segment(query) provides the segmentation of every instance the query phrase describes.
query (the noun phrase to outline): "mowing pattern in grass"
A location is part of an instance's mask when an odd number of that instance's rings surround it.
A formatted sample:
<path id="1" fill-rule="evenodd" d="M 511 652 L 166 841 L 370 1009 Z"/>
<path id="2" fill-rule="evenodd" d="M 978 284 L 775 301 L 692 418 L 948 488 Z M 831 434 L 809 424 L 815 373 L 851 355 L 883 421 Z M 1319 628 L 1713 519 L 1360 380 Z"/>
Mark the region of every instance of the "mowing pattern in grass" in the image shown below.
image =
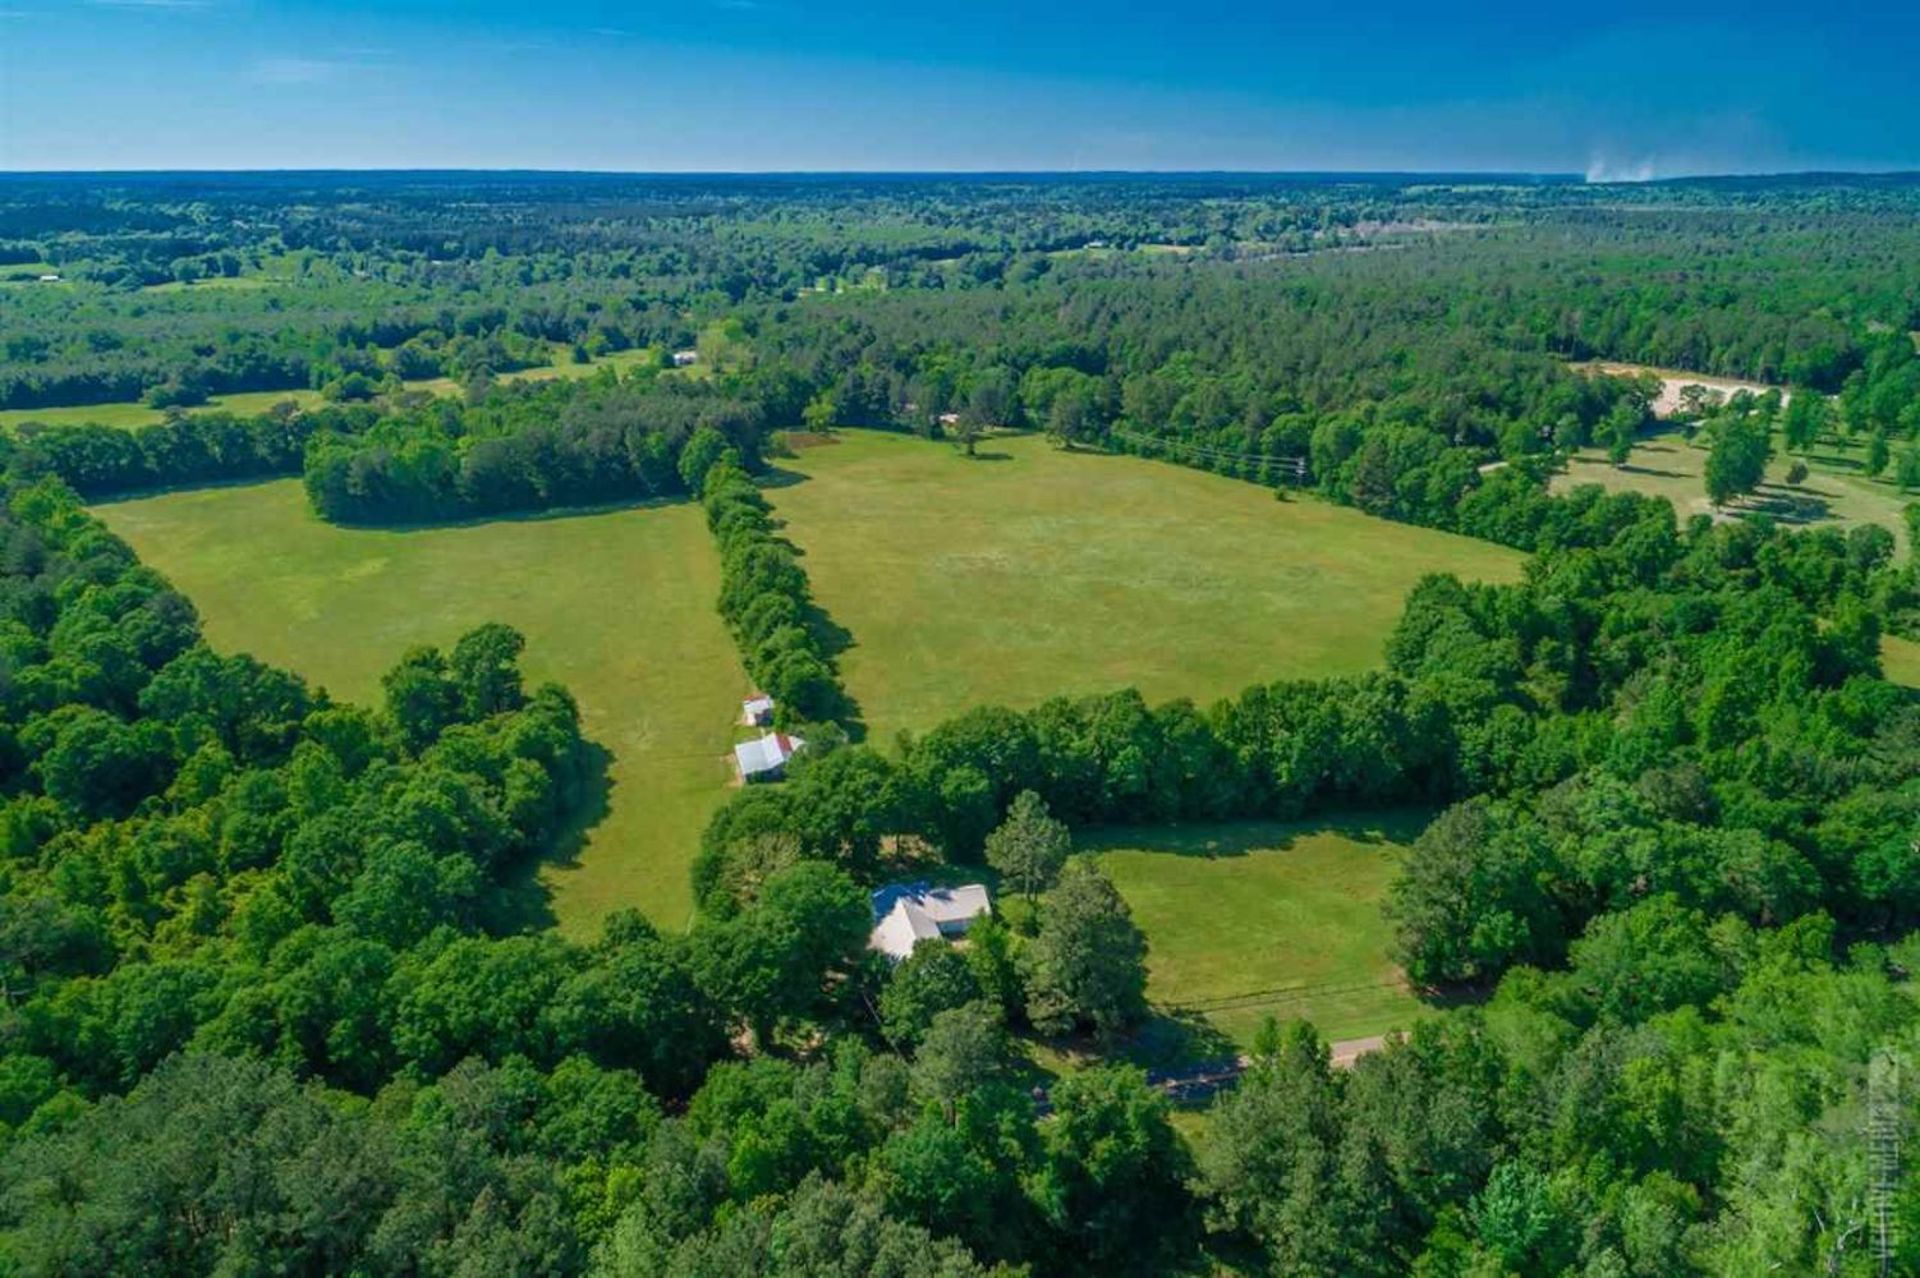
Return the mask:
<path id="1" fill-rule="evenodd" d="M 897 436 L 843 431 L 837 443 L 804 449 L 788 467 L 806 478 L 770 493 L 825 608 L 854 638 L 841 660 L 844 678 L 877 741 L 902 728 L 923 729 L 980 702 L 1027 706 L 1053 695 L 1138 686 L 1151 701 L 1187 695 L 1203 703 L 1260 681 L 1356 672 L 1375 667 L 1408 588 L 1427 572 L 1449 570 L 1477 580 L 1510 580 L 1518 575 L 1519 555 L 1488 543 L 1384 521 L 1308 498 L 1282 503 L 1258 486 L 1132 457 L 1059 452 L 1039 438 L 995 438 L 971 461 L 949 447 Z"/>
<path id="2" fill-rule="evenodd" d="M 683 926 L 691 909 L 687 866 L 707 816 L 725 794 L 726 757 L 746 680 L 714 609 L 719 568 L 699 510 L 692 504 L 411 531 L 342 529 L 314 518 L 297 481 L 169 494 L 99 507 L 98 513 L 199 606 L 211 644 L 297 670 L 341 697 L 369 703 L 378 695 L 378 678 L 410 644 L 449 644 L 468 628 L 491 619 L 514 625 L 527 635 L 526 669 L 531 680 L 557 680 L 570 688 L 581 703 L 587 736 L 612 752 L 610 808 L 571 864 L 547 869 L 559 925 L 575 935 L 590 933 L 610 909 L 638 905 L 664 927 Z"/>
<path id="3" fill-rule="evenodd" d="M 1266 1015 L 1311 1020 L 1330 1041 L 1372 1035 L 1403 1025 L 1425 1011 L 1404 985 L 1387 955 L 1389 928 L 1378 909 L 1405 843 L 1422 829 L 1427 813 L 1396 813 L 1343 822 L 1253 823 L 1166 829 L 1115 829 L 1082 839 L 1116 883 L 1150 942 L 1148 997 L 1162 1013 L 1197 1015 L 1244 1048 Z"/>

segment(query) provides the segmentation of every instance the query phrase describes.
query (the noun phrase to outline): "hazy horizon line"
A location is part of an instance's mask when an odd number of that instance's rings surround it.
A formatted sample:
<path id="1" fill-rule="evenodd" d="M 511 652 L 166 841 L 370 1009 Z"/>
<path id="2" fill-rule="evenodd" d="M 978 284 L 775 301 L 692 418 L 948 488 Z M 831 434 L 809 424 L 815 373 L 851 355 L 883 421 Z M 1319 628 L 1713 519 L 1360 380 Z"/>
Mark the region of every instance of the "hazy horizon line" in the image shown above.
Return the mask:
<path id="1" fill-rule="evenodd" d="M 1028 168 L 1006 167 L 954 168 L 683 169 L 553 168 L 515 165 L 499 166 L 333 166 L 243 167 L 164 166 L 116 168 L 0 168 L 0 179 L 62 177 L 253 176 L 321 176 L 339 174 L 548 176 L 552 177 L 719 178 L 1159 177 L 1313 177 L 1527 179 L 1591 185 L 1638 185 L 1664 182 L 1734 178 L 1783 178 L 1920 177 L 1920 167 L 1701 170 L 1697 172 L 1614 177 L 1573 170 L 1441 168 L 1429 169 L 1387 168 Z"/>

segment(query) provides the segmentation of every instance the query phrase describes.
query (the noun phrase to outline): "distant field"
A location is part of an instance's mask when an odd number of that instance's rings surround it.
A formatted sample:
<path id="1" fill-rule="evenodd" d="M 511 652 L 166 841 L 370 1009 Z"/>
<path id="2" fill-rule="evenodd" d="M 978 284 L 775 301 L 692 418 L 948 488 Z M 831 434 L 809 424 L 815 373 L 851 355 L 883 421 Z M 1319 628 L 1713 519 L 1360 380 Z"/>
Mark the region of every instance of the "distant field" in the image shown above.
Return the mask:
<path id="1" fill-rule="evenodd" d="M 162 421 L 163 412 L 136 401 L 49 408 L 0 410 L 0 424 L 10 425 L 30 421 L 51 425 L 97 424 L 129 428 Z M 650 347 L 612 353 L 584 366 L 570 363 L 541 366 L 500 375 L 498 381 L 532 381 L 588 377 L 604 368 L 623 370 L 658 357 Z M 247 392 L 212 397 L 207 404 L 190 411 L 227 411 L 242 415 L 262 413 L 278 402 L 292 401 L 304 408 L 317 407 L 324 402 L 317 391 L 305 389 Z M 451 378 L 407 380 L 406 389 L 440 395 L 454 395 L 461 389 Z"/>
<path id="2" fill-rule="evenodd" d="M 288 280 L 266 275 L 253 274 L 234 276 L 209 276 L 189 282 L 176 280 L 148 286 L 143 291 L 151 293 L 171 293 L 213 291 L 250 291 L 286 285 Z"/>
<path id="3" fill-rule="evenodd" d="M 1425 1013 L 1386 955 L 1390 931 L 1378 907 L 1395 872 L 1401 848 L 1423 828 L 1427 813 L 1403 812 L 1333 822 L 1236 824 L 1162 829 L 1107 830 L 1083 840 L 1115 882 L 1150 941 L 1148 995 L 1158 1011 L 1197 1015 L 1244 1048 L 1266 1016 L 1312 1020 L 1329 1041 L 1365 1036 L 1396 1028 Z"/>
<path id="4" fill-rule="evenodd" d="M 97 513 L 196 603 L 212 644 L 294 669 L 346 699 L 370 703 L 378 694 L 378 678 L 410 644 L 449 644 L 471 626 L 494 619 L 514 625 L 527 635 L 526 669 L 533 680 L 556 680 L 571 688 L 581 705 L 588 735 L 612 753 L 610 808 L 572 864 L 546 868 L 558 924 L 572 935 L 586 935 L 614 907 L 639 906 L 664 927 L 682 927 L 690 913 L 688 864 L 708 815 L 726 794 L 727 756 L 746 680 L 716 612 L 719 568 L 700 511 L 690 504 L 401 532 L 340 529 L 311 516 L 299 483 L 291 481 L 184 492 L 100 506 Z"/>
<path id="5" fill-rule="evenodd" d="M 1920 690 L 1920 643 L 1887 634 L 1881 640 L 1881 661 L 1884 675 L 1889 681 Z"/>
<path id="6" fill-rule="evenodd" d="M 1769 514 L 1790 525 L 1807 526 L 1877 523 L 1889 529 L 1904 552 L 1908 537 L 1902 508 L 1916 496 L 1903 493 L 1887 479 L 1870 479 L 1861 470 L 1864 446 L 1843 450 L 1826 441 L 1806 458 L 1811 473 L 1802 485 L 1788 486 L 1785 475 L 1794 460 L 1776 438 L 1776 453 L 1761 489 L 1730 509 Z M 1644 436 L 1633 450 L 1625 469 L 1612 466 L 1601 449 L 1582 450 L 1552 485 L 1558 493 L 1580 484 L 1595 483 L 1614 491 L 1633 491 L 1669 498 L 1681 518 L 1714 513 L 1705 495 L 1703 473 L 1707 455 L 1704 444 L 1689 443 L 1678 430 Z"/>
<path id="7" fill-rule="evenodd" d="M 817 597 L 855 642 L 842 658 L 845 679 L 877 741 L 902 728 L 923 729 L 977 703 L 1032 705 L 1053 694 L 1139 687 L 1152 701 L 1187 695 L 1203 703 L 1259 681 L 1349 673 L 1374 668 L 1408 589 L 1426 572 L 1448 570 L 1485 581 L 1517 578 L 1521 556 L 1492 544 L 1373 518 L 1306 497 L 1283 503 L 1260 487 L 1140 458 L 1060 452 L 1038 437 L 994 438 L 970 461 L 951 447 L 911 438 L 849 431 L 782 464 L 804 478 L 769 493 L 810 575 Z"/>

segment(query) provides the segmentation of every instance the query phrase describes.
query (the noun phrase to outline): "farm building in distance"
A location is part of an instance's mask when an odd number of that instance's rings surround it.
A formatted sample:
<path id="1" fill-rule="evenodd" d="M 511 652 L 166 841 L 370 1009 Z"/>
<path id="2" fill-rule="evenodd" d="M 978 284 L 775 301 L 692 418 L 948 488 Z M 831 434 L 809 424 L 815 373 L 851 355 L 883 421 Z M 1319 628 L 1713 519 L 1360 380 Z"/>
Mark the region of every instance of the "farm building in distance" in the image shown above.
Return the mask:
<path id="1" fill-rule="evenodd" d="M 937 888 L 921 883 L 887 885 L 871 894 L 874 922 L 869 945 L 896 963 L 907 958 L 921 940 L 963 936 L 977 917 L 991 914 L 990 896 L 984 884 L 971 884 Z"/>
<path id="2" fill-rule="evenodd" d="M 671 358 L 675 368 L 692 366 L 698 362 L 698 353 L 695 349 L 673 351 Z"/>
<path id="3" fill-rule="evenodd" d="M 771 723 L 775 706 L 774 699 L 763 693 L 755 693 L 742 702 L 742 723 L 749 726 L 765 726 Z"/>
<path id="4" fill-rule="evenodd" d="M 742 779 L 748 782 L 781 779 L 788 761 L 805 745 L 803 740 L 781 733 L 768 733 L 753 741 L 743 742 L 735 746 L 735 761 Z"/>

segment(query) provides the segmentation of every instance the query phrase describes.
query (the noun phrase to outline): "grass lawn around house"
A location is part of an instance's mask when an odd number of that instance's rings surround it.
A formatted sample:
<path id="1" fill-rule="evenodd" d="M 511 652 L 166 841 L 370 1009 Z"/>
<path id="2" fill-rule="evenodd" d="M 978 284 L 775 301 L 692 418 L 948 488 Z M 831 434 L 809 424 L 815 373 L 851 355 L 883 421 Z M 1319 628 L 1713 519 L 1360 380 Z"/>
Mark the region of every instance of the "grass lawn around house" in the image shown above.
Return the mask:
<path id="1" fill-rule="evenodd" d="M 1379 909 L 1404 849 L 1432 815 L 1423 811 L 1398 811 L 1294 823 L 1258 822 L 1164 828 L 1124 828 L 1087 832 L 1077 840 L 1113 879 L 1150 943 L 1148 996 L 1157 1012 L 1176 1019 L 1198 1019 L 1245 1050 L 1265 1016 L 1312 1021 L 1328 1041 L 1368 1036 L 1400 1027 L 1428 1012 L 1406 986 L 1387 953 L 1391 930 Z"/>
<path id="2" fill-rule="evenodd" d="M 684 504 L 402 531 L 339 528 L 312 515 L 298 480 L 172 493 L 97 506 L 96 513 L 195 603 L 211 645 L 297 671 L 344 700 L 376 702 L 379 676 L 410 646 L 427 642 L 449 648 L 462 632 L 490 620 L 514 625 L 528 638 L 523 664 L 530 683 L 558 680 L 579 699 L 587 736 L 610 752 L 608 809 L 567 863 L 543 867 L 558 925 L 573 937 L 591 936 L 608 911 L 635 905 L 666 929 L 683 927 L 691 910 L 688 866 L 707 818 L 727 794 L 729 752 L 747 680 L 716 611 L 718 560 L 698 507 Z"/>
<path id="3" fill-rule="evenodd" d="M 1038 436 L 1003 436 L 983 440 L 976 460 L 945 444 L 873 432 L 845 431 L 780 463 L 793 480 L 768 494 L 802 556 L 817 600 L 853 640 L 839 660 L 874 741 L 887 743 L 898 729 L 923 730 L 976 704 L 1031 706 L 1056 693 L 1090 693 L 1137 686 L 1151 702 L 1187 695 L 1203 704 L 1258 682 L 1353 673 L 1377 667 L 1408 590 L 1426 573 L 1451 570 L 1468 579 L 1510 581 L 1519 577 L 1521 555 L 1489 543 L 1392 522 L 1302 496 L 1283 503 L 1259 486 L 1141 458 L 1059 450 Z"/>
<path id="4" fill-rule="evenodd" d="M 127 428 L 162 422 L 164 412 L 137 401 L 45 408 L 0 410 L 0 425 L 16 425 L 30 421 L 48 425 L 96 424 Z M 588 364 L 559 363 L 534 367 L 498 375 L 498 381 L 533 381 L 586 378 L 608 367 L 621 372 L 659 357 L 654 348 L 639 348 L 607 354 Z M 243 392 L 211 397 L 206 404 L 193 407 L 190 412 L 224 411 L 240 415 L 256 415 L 281 402 L 291 401 L 303 408 L 316 408 L 326 403 L 317 390 L 303 389 Z M 404 389 L 446 396 L 460 394 L 460 386 L 449 377 L 405 381 Z"/>

